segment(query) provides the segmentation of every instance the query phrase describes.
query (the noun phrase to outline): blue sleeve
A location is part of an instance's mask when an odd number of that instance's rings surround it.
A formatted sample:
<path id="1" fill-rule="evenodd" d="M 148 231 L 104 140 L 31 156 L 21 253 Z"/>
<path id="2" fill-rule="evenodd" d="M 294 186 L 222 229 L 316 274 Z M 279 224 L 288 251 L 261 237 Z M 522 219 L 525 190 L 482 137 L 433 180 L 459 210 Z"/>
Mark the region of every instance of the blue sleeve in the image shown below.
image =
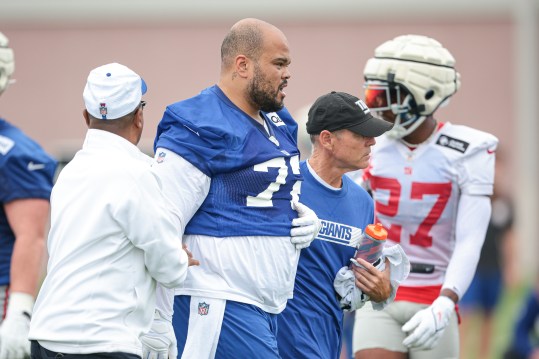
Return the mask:
<path id="1" fill-rule="evenodd" d="M 157 131 L 156 138 L 154 142 L 154 151 L 159 147 L 167 148 L 179 155 L 192 164 L 205 174 L 210 177 L 214 174 L 212 168 L 214 164 L 224 161 L 226 157 L 226 149 L 225 142 L 220 135 L 206 129 L 199 127 L 177 115 L 169 105 L 166 110 L 162 119 L 158 126 Z"/>
<path id="2" fill-rule="evenodd" d="M 0 181 L 2 184 L 0 187 L 0 202 L 5 203 L 16 199 L 39 198 L 49 200 L 56 168 L 57 162 L 43 152 L 42 151 L 30 151 L 10 153 L 4 161 L 0 175 Z"/>

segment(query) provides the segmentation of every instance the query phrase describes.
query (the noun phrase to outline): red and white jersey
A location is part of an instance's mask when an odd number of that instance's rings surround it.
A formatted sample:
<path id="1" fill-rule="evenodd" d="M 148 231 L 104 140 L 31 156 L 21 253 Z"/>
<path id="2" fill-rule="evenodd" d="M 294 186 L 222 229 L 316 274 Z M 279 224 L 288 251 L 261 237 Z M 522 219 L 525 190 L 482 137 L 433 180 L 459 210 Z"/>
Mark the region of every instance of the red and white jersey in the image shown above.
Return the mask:
<path id="1" fill-rule="evenodd" d="M 464 126 L 446 123 L 439 125 L 437 132 L 427 141 L 413 150 L 400 141 L 384 135 L 377 139 L 377 144 L 373 147 L 370 166 L 366 169 L 363 175 L 364 186 L 371 190 L 375 203 L 376 221 L 382 223 L 389 233 L 388 244 L 400 243 L 412 263 L 434 265 L 434 271 L 430 273 L 410 273 L 408 278 L 401 286 L 415 287 L 422 286 L 441 286 L 455 245 L 455 227 L 459 198 L 462 194 L 475 195 L 491 195 L 493 191 L 495 150 L 498 140 L 490 134 Z"/>

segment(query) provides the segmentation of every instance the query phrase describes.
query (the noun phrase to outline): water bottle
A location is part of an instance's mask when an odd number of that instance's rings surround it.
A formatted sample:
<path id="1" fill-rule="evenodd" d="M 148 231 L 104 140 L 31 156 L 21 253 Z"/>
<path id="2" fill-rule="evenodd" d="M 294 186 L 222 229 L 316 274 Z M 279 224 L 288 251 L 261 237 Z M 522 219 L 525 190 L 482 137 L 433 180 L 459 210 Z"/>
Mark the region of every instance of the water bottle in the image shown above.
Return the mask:
<path id="1" fill-rule="evenodd" d="M 387 230 L 379 223 L 374 224 L 369 224 L 365 229 L 362 235 L 356 248 L 356 252 L 354 256 L 354 259 L 361 258 L 372 264 L 374 264 L 380 259 L 384 245 L 388 235 Z"/>

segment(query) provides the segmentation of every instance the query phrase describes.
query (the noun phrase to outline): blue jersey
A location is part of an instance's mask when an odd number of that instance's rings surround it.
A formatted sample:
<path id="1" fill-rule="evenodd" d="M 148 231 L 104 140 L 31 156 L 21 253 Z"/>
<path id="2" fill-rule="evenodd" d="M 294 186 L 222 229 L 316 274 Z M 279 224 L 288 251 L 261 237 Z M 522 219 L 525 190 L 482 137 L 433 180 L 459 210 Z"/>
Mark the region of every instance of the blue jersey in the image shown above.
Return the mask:
<path id="1" fill-rule="evenodd" d="M 185 235 L 196 234 L 216 237 L 268 235 L 273 236 L 289 236 L 292 219 L 297 217 L 297 213 L 291 208 L 291 201 L 299 189 L 296 183 L 302 179 L 298 165 L 299 154 L 296 143 L 297 125 L 286 109 L 273 113 L 261 113 L 266 122 L 266 129 L 231 102 L 217 86 L 212 86 L 194 97 L 168 106 L 158 127 L 154 148 L 166 148 L 178 154 L 211 178 L 210 190 L 206 198 L 185 229 Z"/>
<path id="2" fill-rule="evenodd" d="M 333 190 L 320 183 L 310 172 L 305 161 L 300 163 L 300 171 L 304 178 L 301 190 L 300 201 L 313 210 L 322 222 L 322 228 L 316 238 L 308 248 L 302 250 L 297 270 L 293 299 L 289 300 L 286 309 L 280 314 L 278 322 L 278 342 L 280 355 L 284 358 L 315 358 L 338 359 L 341 347 L 343 316 L 333 285 L 336 273 L 344 266 L 349 265 L 356 248 L 347 245 L 350 241 L 353 227 L 363 229 L 374 221 L 374 208 L 372 199 L 367 192 L 356 184 L 347 176 L 344 176 L 341 190 Z"/>
<path id="3" fill-rule="evenodd" d="M 38 144 L 28 137 L 21 130 L 0 118 L 0 200 L 1 204 L 0 209 L 0 285 L 9 285 L 10 266 L 15 236 L 9 225 L 3 205 L 14 200 L 32 198 L 36 198 L 49 200 L 57 162 L 47 154 L 43 150 Z"/>

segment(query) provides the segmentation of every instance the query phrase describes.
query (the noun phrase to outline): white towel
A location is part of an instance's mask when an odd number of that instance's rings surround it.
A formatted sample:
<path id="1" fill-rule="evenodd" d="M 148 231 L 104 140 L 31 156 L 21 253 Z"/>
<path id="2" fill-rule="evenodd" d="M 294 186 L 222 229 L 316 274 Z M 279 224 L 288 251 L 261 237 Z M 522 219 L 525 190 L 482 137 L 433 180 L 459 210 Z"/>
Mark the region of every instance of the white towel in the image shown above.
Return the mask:
<path id="1" fill-rule="evenodd" d="M 385 247 L 382 252 L 380 264 L 376 268 L 382 271 L 385 269 L 385 259 L 387 258 L 390 263 L 390 274 L 391 292 L 389 298 L 382 302 L 372 302 L 374 310 L 381 310 L 394 300 L 398 286 L 408 277 L 410 270 L 410 262 L 404 251 L 400 245 L 397 244 L 390 247 Z M 345 266 L 339 270 L 334 281 L 334 288 L 341 298 L 340 303 L 342 309 L 352 311 L 361 308 L 369 299 L 368 295 L 364 294 L 360 289 L 355 286 L 355 277 L 352 270 Z M 358 263 L 352 257 L 351 262 Z"/>

